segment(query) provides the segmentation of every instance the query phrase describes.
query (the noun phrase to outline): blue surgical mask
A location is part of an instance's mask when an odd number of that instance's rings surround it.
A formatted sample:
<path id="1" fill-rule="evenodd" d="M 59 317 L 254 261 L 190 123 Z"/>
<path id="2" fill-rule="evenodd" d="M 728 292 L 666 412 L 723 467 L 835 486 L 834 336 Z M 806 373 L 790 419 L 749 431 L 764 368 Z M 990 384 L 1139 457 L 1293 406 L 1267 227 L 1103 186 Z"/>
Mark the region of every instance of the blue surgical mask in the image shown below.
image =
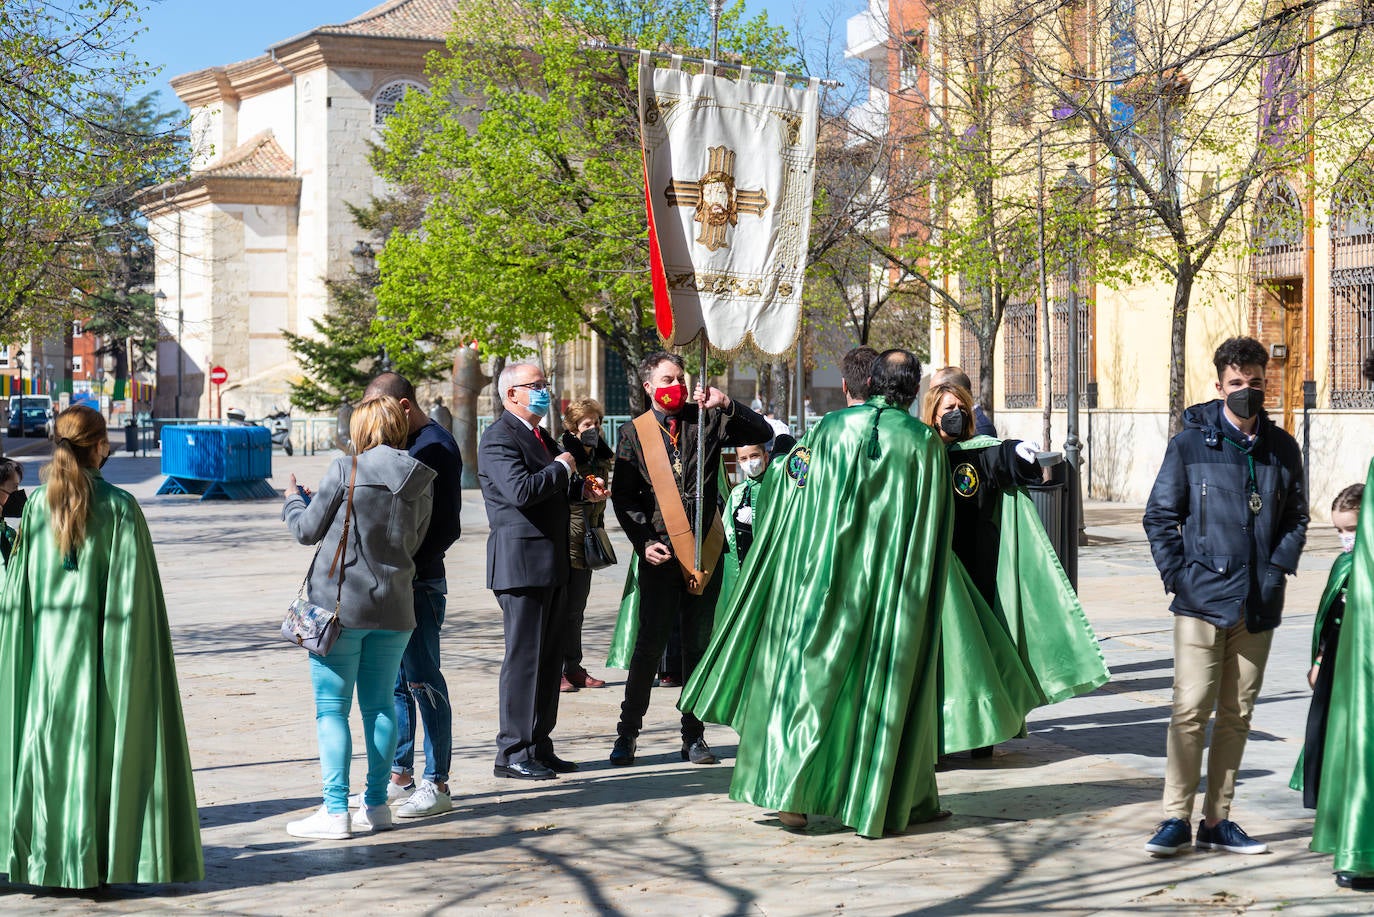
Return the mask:
<path id="1" fill-rule="evenodd" d="M 551 393 L 548 388 L 542 389 L 529 389 L 529 401 L 527 407 L 531 414 L 540 417 L 546 416 L 551 406 Z"/>

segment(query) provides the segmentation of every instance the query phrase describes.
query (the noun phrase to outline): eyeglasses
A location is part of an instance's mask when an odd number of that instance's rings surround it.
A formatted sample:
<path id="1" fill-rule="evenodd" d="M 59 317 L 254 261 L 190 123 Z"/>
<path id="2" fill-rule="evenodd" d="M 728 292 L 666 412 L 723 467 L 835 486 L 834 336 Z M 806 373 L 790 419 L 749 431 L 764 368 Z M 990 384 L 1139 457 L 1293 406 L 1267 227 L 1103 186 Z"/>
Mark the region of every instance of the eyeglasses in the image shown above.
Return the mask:
<path id="1" fill-rule="evenodd" d="M 534 390 L 545 390 L 549 388 L 549 383 L 545 380 L 539 380 L 531 382 L 518 384 L 511 387 L 518 388 L 524 387 Z"/>

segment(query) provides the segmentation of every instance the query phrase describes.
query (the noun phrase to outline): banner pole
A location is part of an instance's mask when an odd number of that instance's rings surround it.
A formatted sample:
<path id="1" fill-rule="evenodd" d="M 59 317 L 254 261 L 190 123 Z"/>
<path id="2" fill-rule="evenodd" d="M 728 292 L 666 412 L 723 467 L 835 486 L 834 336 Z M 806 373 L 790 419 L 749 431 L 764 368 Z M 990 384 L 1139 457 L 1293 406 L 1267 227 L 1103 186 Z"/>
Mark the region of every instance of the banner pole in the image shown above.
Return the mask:
<path id="1" fill-rule="evenodd" d="M 705 469 L 705 442 L 707 411 L 703 406 L 699 411 L 697 443 L 695 511 L 695 565 L 698 570 L 705 570 L 703 554 L 705 528 L 709 524 L 705 518 L 704 495 Z M 712 25 L 711 59 L 714 63 L 718 55 L 718 34 L 719 20 L 723 10 L 723 0 L 709 0 L 708 7 Z M 700 384 L 705 392 L 709 392 L 708 358 L 709 344 L 707 329 L 704 322 L 700 334 Z"/>

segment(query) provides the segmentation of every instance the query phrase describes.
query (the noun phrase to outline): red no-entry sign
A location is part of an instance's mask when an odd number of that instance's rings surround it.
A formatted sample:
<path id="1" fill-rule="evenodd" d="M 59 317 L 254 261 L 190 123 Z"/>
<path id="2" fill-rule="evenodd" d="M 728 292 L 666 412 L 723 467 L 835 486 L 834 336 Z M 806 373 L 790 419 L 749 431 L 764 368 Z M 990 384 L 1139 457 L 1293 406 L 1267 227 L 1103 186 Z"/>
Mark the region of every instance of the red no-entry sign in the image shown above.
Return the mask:
<path id="1" fill-rule="evenodd" d="M 226 369 L 220 366 L 215 366 L 210 369 L 209 378 L 211 383 L 217 385 L 221 385 L 228 381 L 228 374 Z"/>

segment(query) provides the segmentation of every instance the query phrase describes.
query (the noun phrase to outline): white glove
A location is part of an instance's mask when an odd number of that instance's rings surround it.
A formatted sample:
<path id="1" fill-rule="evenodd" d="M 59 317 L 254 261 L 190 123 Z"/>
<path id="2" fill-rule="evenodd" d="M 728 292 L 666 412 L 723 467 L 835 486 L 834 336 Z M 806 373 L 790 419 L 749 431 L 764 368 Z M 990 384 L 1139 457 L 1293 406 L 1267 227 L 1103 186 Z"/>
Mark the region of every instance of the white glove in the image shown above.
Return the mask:
<path id="1" fill-rule="evenodd" d="M 1016 455 L 1028 463 L 1033 464 L 1037 462 L 1037 454 L 1042 451 L 1040 444 L 1032 441 L 1021 441 L 1015 448 Z"/>
<path id="2" fill-rule="evenodd" d="M 735 518 L 738 523 L 747 525 L 751 525 L 753 521 L 752 514 L 752 506 L 740 506 L 735 513 Z"/>

